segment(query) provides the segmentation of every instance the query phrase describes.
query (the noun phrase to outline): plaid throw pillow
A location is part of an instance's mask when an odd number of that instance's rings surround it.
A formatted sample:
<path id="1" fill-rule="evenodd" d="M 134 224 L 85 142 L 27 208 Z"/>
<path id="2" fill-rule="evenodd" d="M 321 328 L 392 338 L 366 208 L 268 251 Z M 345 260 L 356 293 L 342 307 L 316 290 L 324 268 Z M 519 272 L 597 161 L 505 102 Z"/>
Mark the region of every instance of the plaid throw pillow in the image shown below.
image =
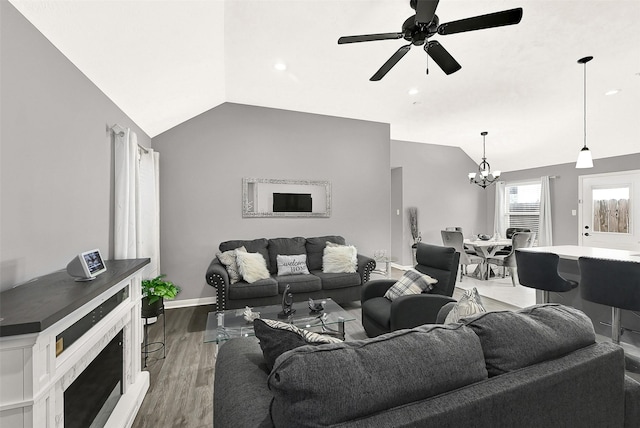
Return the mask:
<path id="1" fill-rule="evenodd" d="M 420 294 L 425 291 L 430 292 L 433 288 L 433 284 L 437 283 L 437 280 L 425 274 L 423 274 L 414 269 L 410 269 L 404 273 L 402 277 L 392 286 L 387 291 L 384 296 L 385 297 L 392 301 L 401 296 L 405 295 Z"/>

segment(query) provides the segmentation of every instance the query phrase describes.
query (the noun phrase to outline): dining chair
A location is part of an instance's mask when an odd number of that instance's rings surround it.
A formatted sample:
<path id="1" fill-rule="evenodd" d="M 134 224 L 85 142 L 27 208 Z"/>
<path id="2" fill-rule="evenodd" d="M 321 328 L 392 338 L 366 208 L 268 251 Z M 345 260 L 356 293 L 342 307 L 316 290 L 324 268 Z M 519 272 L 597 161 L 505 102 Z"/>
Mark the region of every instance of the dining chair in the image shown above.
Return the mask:
<path id="1" fill-rule="evenodd" d="M 465 244 L 464 245 L 465 253 L 473 255 L 477 255 L 477 254 L 474 248 Z M 462 233 L 463 231 L 462 227 L 446 227 L 445 230 L 448 231 L 458 231 Z M 464 234 L 463 232 L 463 236 L 464 238 Z"/>
<path id="2" fill-rule="evenodd" d="M 505 278 L 505 270 L 508 269 L 511 276 L 512 285 L 516 287 L 516 276 L 517 264 L 515 251 L 520 248 L 532 247 L 536 234 L 533 232 L 515 232 L 512 236 L 512 243 L 510 252 L 505 255 L 496 255 L 487 259 L 488 265 L 494 264 L 498 266 L 502 267 L 502 277 Z"/>
<path id="3" fill-rule="evenodd" d="M 506 239 L 511 239 L 514 233 L 519 232 L 530 232 L 532 231 L 528 228 L 515 227 L 511 227 L 506 229 L 505 236 Z M 503 248 L 496 252 L 496 255 L 508 255 L 512 250 L 512 246 L 508 246 Z"/>
<path id="4" fill-rule="evenodd" d="M 471 264 L 480 265 L 484 263 L 484 259 L 476 255 L 467 253 L 465 250 L 463 233 L 460 231 L 441 230 L 443 245 L 447 247 L 453 247 L 460 255 L 460 282 L 462 279 L 463 275 L 467 275 L 467 266 Z"/>

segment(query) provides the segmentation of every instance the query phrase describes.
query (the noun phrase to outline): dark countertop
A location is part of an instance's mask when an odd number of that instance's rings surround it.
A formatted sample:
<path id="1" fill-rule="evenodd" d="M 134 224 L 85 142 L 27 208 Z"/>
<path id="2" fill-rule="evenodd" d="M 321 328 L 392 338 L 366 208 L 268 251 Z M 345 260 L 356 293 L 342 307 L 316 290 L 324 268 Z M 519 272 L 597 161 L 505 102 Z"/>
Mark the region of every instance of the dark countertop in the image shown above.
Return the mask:
<path id="1" fill-rule="evenodd" d="M 148 258 L 142 259 L 110 260 L 105 261 L 107 271 L 97 276 L 94 280 L 86 282 L 77 282 L 63 270 L 49 274 L 15 288 L 0 293 L 0 337 L 41 332 L 89 302 L 150 262 Z"/>

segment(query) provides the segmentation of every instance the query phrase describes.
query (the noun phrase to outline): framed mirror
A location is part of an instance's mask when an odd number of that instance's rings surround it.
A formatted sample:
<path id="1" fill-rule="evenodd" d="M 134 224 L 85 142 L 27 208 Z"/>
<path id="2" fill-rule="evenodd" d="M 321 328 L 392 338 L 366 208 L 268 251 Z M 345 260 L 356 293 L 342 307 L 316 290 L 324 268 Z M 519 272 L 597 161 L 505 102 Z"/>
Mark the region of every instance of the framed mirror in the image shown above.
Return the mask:
<path id="1" fill-rule="evenodd" d="M 331 211 L 331 183 L 326 181 L 275 179 L 243 178 L 242 189 L 243 202 L 242 217 L 330 217 Z"/>

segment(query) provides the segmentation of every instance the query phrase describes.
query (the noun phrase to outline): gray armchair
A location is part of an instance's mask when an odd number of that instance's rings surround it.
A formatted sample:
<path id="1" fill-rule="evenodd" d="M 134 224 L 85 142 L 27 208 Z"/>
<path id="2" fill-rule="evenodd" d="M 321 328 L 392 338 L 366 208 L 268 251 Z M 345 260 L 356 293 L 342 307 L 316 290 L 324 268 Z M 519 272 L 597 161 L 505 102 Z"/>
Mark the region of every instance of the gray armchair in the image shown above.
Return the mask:
<path id="1" fill-rule="evenodd" d="M 412 328 L 423 324 L 436 323 L 438 313 L 443 306 L 455 301 L 452 297 L 455 287 L 460 255 L 454 248 L 418 243 L 416 255 L 417 263 L 415 269 L 438 280 L 431 292 L 414 295 L 401 296 L 392 302 L 383 295 L 396 281 L 392 279 L 373 280 L 363 285 L 361 301 L 362 307 L 362 322 L 367 335 L 371 337 L 401 329 Z"/>

